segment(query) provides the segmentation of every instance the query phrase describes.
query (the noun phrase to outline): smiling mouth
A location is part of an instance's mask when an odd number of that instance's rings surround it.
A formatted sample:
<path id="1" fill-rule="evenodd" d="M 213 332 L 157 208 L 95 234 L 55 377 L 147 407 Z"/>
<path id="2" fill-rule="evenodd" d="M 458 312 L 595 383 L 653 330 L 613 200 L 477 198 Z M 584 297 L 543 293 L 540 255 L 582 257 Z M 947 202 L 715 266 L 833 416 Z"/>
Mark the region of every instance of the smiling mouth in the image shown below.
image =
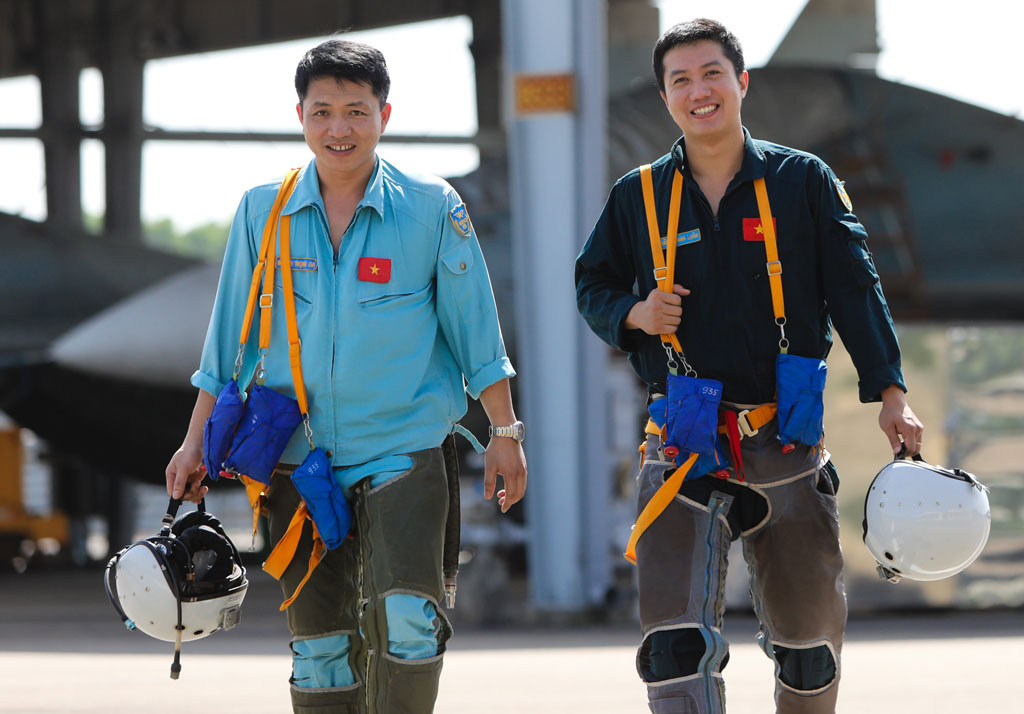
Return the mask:
<path id="1" fill-rule="evenodd" d="M 705 117 L 710 115 L 716 111 L 720 106 L 716 104 L 708 105 L 691 111 L 691 114 L 699 118 Z"/>
<path id="2" fill-rule="evenodd" d="M 330 151 L 334 153 L 344 153 L 350 151 L 356 147 L 352 144 L 333 144 L 331 145 L 326 145 L 326 148 Z"/>

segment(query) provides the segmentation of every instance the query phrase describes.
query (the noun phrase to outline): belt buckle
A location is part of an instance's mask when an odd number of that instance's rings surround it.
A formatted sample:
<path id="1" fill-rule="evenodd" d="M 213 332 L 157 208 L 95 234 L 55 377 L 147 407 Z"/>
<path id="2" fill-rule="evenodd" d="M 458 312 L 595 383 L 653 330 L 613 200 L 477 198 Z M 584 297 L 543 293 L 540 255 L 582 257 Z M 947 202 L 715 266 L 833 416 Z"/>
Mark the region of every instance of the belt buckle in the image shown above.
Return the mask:
<path id="1" fill-rule="evenodd" d="M 737 414 L 737 421 L 739 430 L 743 437 L 751 437 L 759 433 L 759 428 L 753 428 L 749 421 L 749 417 L 750 409 L 745 409 Z"/>

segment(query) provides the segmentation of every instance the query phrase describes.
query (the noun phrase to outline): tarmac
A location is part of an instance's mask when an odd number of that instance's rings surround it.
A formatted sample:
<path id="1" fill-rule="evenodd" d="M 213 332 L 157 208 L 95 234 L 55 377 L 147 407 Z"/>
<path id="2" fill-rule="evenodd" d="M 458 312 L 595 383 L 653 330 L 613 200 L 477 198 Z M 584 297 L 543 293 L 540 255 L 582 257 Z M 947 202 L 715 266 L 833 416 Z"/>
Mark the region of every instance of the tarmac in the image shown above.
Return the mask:
<path id="1" fill-rule="evenodd" d="M 277 609 L 279 590 L 266 574 L 250 572 L 251 586 L 239 627 L 183 646 L 181 678 L 169 679 L 173 646 L 124 629 L 104 593 L 99 569 L 59 571 L 0 572 L 0 714 L 285 714 L 291 710 L 287 682 L 290 671 L 287 627 Z M 851 619 L 843 655 L 839 714 L 939 714 L 958 712 L 995 714 L 1024 712 L 1024 610 L 893 614 Z M 572 712 L 592 714 L 640 714 L 647 711 L 644 687 L 636 673 L 634 659 L 639 637 L 634 627 L 458 629 L 449 646 L 435 711 L 441 714 L 540 714 Z M 725 633 L 731 644 L 731 659 L 725 671 L 729 714 L 761 714 L 774 711 L 772 665 L 753 642 L 757 624 L 749 613 L 728 613 Z"/>

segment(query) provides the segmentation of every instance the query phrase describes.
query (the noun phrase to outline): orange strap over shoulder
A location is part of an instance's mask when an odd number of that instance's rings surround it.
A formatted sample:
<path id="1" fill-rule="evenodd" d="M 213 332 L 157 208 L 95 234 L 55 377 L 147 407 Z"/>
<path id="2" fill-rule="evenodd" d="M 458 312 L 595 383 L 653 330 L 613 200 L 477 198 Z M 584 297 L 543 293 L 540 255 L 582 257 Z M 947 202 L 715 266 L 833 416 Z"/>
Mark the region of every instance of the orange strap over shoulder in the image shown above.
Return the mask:
<path id="1" fill-rule="evenodd" d="M 673 293 L 675 259 L 677 244 L 676 236 L 680 212 L 683 177 L 679 171 L 675 170 L 671 191 L 666 244 L 667 260 L 662 250 L 660 229 L 658 223 L 654 193 L 651 164 L 640 167 L 641 182 L 651 248 L 655 269 L 655 278 L 661 291 L 669 293 Z M 662 341 L 671 345 L 677 353 L 682 354 L 682 348 L 675 333 L 661 335 Z"/>
<path id="2" fill-rule="evenodd" d="M 263 337 L 263 326 L 265 322 L 267 332 L 266 343 L 269 344 L 270 311 L 272 307 L 273 281 L 273 248 L 276 236 L 276 229 L 283 209 L 295 187 L 300 169 L 292 169 L 286 175 L 279 189 L 263 232 L 257 264 L 254 270 L 240 335 L 240 344 L 243 348 L 248 339 L 258 298 L 261 309 L 261 347 L 265 347 Z M 269 290 L 265 280 L 263 294 L 259 293 L 260 281 L 266 273 L 268 256 L 270 256 L 270 273 Z"/>
<path id="3" fill-rule="evenodd" d="M 754 179 L 754 185 L 761 222 L 764 232 L 765 251 L 767 260 L 766 265 L 770 288 L 774 314 L 776 322 L 782 332 L 782 338 L 780 342 L 780 348 L 784 354 L 788 348 L 788 342 L 785 338 L 784 327 L 786 321 L 782 280 L 782 267 L 778 256 L 777 241 L 774 220 L 771 210 L 764 178 Z"/>

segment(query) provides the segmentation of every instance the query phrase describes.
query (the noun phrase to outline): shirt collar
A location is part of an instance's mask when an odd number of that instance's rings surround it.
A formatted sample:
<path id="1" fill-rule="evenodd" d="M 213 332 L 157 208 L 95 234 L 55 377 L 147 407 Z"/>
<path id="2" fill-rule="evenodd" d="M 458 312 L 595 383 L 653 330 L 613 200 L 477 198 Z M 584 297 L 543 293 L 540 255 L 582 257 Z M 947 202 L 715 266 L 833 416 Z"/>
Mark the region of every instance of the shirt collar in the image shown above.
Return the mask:
<path id="1" fill-rule="evenodd" d="M 323 209 L 323 202 L 319 187 L 319 181 L 314 158 L 304 167 L 300 171 L 294 191 L 282 211 L 282 215 L 292 215 L 304 207 L 318 205 Z M 363 198 L 358 205 L 356 210 L 364 206 L 374 209 L 379 216 L 383 217 L 384 209 L 384 187 L 382 165 L 382 160 L 376 156 L 374 170 L 365 190 Z"/>
<path id="2" fill-rule="evenodd" d="M 763 178 L 767 172 L 767 161 L 762 150 L 752 138 L 748 130 L 743 126 L 744 142 L 744 154 L 742 164 L 737 176 L 739 181 L 751 181 L 758 178 Z M 685 137 L 680 137 L 673 145 L 670 153 L 675 167 L 688 177 L 693 178 L 686 161 L 685 144 Z"/>

